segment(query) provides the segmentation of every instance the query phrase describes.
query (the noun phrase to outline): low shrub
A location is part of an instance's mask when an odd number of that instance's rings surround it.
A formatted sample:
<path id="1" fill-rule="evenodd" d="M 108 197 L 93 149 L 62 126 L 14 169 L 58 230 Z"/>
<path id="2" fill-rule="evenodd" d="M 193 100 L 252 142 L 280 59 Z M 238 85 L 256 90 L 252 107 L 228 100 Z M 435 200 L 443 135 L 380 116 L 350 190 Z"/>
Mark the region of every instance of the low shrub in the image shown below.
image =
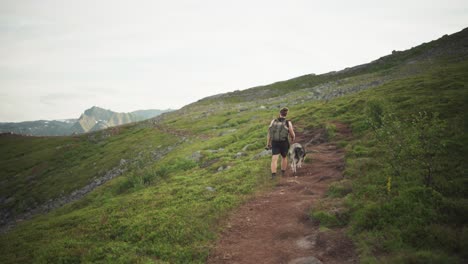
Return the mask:
<path id="1" fill-rule="evenodd" d="M 352 192 L 352 183 L 349 181 L 347 181 L 343 180 L 343 181 L 331 183 L 329 188 L 327 192 L 327 196 L 329 197 L 336 198 L 341 198 L 347 195 Z"/>
<path id="2" fill-rule="evenodd" d="M 447 264 L 458 263 L 458 259 L 456 257 L 450 256 L 442 252 L 438 251 L 429 251 L 421 250 L 423 251 L 410 252 L 405 254 L 401 254 L 400 256 L 390 259 L 387 263 L 392 263 L 413 264 Z"/>
<path id="3" fill-rule="evenodd" d="M 349 214 L 347 211 L 337 210 L 332 211 L 318 210 L 317 211 L 313 210 L 310 214 L 312 221 L 318 221 L 320 225 L 320 226 L 324 227 L 329 228 L 341 227 L 347 225 L 349 220 Z"/>

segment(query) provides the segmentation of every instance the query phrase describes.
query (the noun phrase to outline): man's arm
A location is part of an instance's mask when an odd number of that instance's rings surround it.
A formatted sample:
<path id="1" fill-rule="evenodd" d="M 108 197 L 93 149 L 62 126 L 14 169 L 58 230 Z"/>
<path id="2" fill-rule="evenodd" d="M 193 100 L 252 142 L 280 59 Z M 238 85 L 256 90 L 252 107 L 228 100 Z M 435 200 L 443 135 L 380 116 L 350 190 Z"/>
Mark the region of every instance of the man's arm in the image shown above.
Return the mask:
<path id="1" fill-rule="evenodd" d="M 295 135 L 292 123 L 291 121 L 287 121 L 289 122 L 289 134 L 291 138 L 291 142 L 292 144 L 295 140 Z"/>
<path id="2" fill-rule="evenodd" d="M 271 146 L 270 130 L 269 128 L 271 127 L 274 121 L 275 120 L 272 120 L 268 128 L 267 139 L 267 147 L 270 148 Z"/>
<path id="3" fill-rule="evenodd" d="M 267 138 L 267 148 L 270 148 L 271 147 L 270 134 L 268 131 Z"/>

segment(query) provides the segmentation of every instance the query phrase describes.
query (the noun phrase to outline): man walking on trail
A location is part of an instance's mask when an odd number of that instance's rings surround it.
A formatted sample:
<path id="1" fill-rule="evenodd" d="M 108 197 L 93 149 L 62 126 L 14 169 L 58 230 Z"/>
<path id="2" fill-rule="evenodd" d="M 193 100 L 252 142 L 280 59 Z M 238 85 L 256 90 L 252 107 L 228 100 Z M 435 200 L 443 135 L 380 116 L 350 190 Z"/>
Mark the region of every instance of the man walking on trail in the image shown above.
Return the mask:
<path id="1" fill-rule="evenodd" d="M 268 131 L 267 142 L 267 148 L 272 149 L 272 156 L 271 167 L 272 179 L 276 177 L 277 163 L 280 153 L 282 157 L 281 164 L 281 168 L 282 176 L 284 176 L 288 164 L 287 159 L 287 155 L 290 145 L 289 137 L 291 139 L 291 143 L 293 143 L 295 139 L 295 135 L 291 121 L 285 119 L 287 115 L 289 110 L 286 106 L 280 110 L 279 117 L 271 121 Z"/>

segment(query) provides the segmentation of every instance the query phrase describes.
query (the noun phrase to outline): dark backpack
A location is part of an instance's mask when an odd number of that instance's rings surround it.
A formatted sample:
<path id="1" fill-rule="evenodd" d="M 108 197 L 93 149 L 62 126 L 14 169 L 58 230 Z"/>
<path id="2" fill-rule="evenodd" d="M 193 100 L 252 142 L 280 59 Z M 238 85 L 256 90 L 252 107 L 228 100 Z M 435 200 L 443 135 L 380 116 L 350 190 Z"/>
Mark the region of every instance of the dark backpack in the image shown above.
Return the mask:
<path id="1" fill-rule="evenodd" d="M 289 132 L 287 120 L 279 121 L 281 120 L 275 119 L 269 129 L 270 135 L 272 141 L 284 141 L 288 140 Z"/>

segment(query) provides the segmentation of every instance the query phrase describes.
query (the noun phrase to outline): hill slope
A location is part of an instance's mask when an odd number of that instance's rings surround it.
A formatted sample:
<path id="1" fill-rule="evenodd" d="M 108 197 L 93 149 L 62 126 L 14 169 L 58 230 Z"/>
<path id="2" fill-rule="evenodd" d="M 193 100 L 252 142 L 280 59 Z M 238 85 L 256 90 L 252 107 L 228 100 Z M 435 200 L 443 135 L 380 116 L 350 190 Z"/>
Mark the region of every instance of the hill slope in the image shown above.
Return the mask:
<path id="1" fill-rule="evenodd" d="M 10 220 L 21 216 L 27 210 L 71 194 L 116 168 L 124 170 L 120 176 L 101 185 L 82 199 L 22 223 L 0 237 L 0 259 L 2 263 L 29 262 L 117 262 L 200 263 L 205 262 L 219 230 L 219 222 L 234 208 L 260 189 L 269 189 L 276 183 L 269 180 L 269 156 L 262 156 L 267 123 L 277 114 L 278 106 L 289 105 L 292 120 L 300 133 L 320 128 L 325 129 L 328 140 L 334 140 L 334 120 L 346 123 L 353 129 L 353 139 L 341 139 L 336 144 L 346 149 L 345 179 L 331 186 L 326 197 L 316 204 L 310 213 L 310 218 L 324 229 L 347 228 L 358 249 L 362 262 L 462 262 L 466 259 L 468 230 L 465 221 L 466 212 L 467 182 L 463 174 L 468 141 L 464 132 L 468 91 L 468 29 L 403 52 L 397 52 L 365 65 L 329 74 L 303 76 L 291 80 L 207 98 L 176 111 L 164 114 L 154 119 L 79 136 L 59 138 L 0 137 L 2 181 L 2 216 L 8 211 Z M 427 181 L 427 168 L 431 168 L 431 182 Z M 390 146 L 403 146 L 397 149 Z"/>

